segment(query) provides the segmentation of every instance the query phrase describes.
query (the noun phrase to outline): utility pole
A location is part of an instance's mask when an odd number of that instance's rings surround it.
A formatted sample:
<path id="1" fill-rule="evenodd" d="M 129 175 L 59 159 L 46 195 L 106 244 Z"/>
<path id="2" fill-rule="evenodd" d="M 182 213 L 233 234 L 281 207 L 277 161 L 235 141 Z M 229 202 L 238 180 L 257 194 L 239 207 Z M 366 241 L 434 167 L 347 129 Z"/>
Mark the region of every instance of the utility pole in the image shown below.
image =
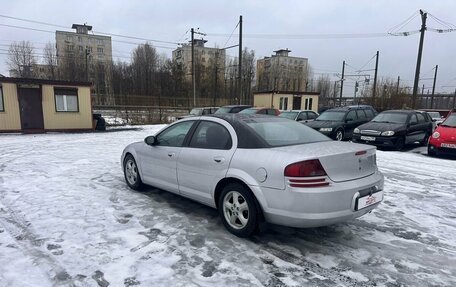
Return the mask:
<path id="1" fill-rule="evenodd" d="M 424 36 L 426 28 L 426 25 L 427 13 L 424 13 L 421 9 L 420 11 L 422 23 L 420 31 L 421 32 L 420 37 L 419 49 L 418 52 L 416 69 L 413 89 L 412 102 L 412 108 L 415 109 L 416 101 L 417 94 L 418 90 L 419 79 L 421 62 L 423 48 Z"/>
<path id="2" fill-rule="evenodd" d="M 420 103 L 420 107 L 421 107 L 424 96 L 424 90 L 425 86 L 423 83 L 421 94 Z M 427 100 L 426 102 L 426 107 L 427 105 Z"/>
<path id="3" fill-rule="evenodd" d="M 193 99 L 193 105 L 195 108 L 196 104 L 196 94 L 195 75 L 195 66 L 194 43 L 194 30 L 195 29 L 191 28 L 191 56 L 192 74 L 192 81 Z"/>
<path id="4" fill-rule="evenodd" d="M 337 96 L 336 95 L 337 81 L 335 81 L 334 84 L 334 88 L 333 92 L 334 96 L 334 107 L 336 107 Z"/>
<path id="5" fill-rule="evenodd" d="M 434 97 L 435 89 L 437 74 L 438 69 L 438 65 L 436 65 L 435 68 L 435 74 L 434 76 L 433 85 L 431 97 L 431 107 L 429 108 L 433 109 Z"/>
<path id="6" fill-rule="evenodd" d="M 398 76 L 396 88 L 396 97 L 398 97 L 399 93 L 400 78 L 400 76 Z"/>
<path id="7" fill-rule="evenodd" d="M 241 80 L 242 74 L 241 76 L 242 66 L 242 15 L 240 15 L 239 24 L 239 54 L 238 73 L 238 85 L 239 95 L 238 93 L 239 100 L 239 104 L 242 104 L 242 93 Z"/>
<path id="8" fill-rule="evenodd" d="M 374 75 L 373 92 L 372 96 L 373 100 L 373 104 L 375 107 L 375 100 L 376 92 L 377 80 L 378 68 L 379 52 L 378 50 L 376 53 L 376 58 L 375 71 Z"/>
<path id="9" fill-rule="evenodd" d="M 345 71 L 344 73 L 345 67 L 345 61 L 343 61 L 342 73 L 341 82 L 340 97 L 339 102 L 339 106 L 343 105 L 342 104 L 342 97 L 343 91 L 344 77 Z"/>
<path id="10" fill-rule="evenodd" d="M 354 99 L 356 99 L 356 97 L 358 89 L 359 84 L 357 80 L 355 83 L 354 95 Z"/>
<path id="11" fill-rule="evenodd" d="M 216 50 L 215 55 L 215 78 L 214 89 L 213 104 L 214 108 L 216 105 L 217 89 L 218 71 L 218 62 L 219 50 Z"/>

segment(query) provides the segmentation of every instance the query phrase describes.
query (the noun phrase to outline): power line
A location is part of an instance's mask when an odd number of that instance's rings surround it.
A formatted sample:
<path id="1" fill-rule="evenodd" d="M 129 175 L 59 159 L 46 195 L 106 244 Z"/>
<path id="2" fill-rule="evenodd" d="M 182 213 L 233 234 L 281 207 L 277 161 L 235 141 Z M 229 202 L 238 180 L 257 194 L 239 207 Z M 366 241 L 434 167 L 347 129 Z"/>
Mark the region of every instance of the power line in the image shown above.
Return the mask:
<path id="1" fill-rule="evenodd" d="M 145 38 L 141 37 L 132 36 L 117 34 L 110 33 L 98 31 L 93 31 L 93 33 L 111 36 L 124 38 L 131 39 L 147 41 L 161 43 L 178 45 L 180 43 L 174 42 L 161 40 Z M 45 22 L 28 19 L 3 15 L 0 14 L 0 17 L 5 18 L 21 21 L 50 26 L 61 28 L 68 29 L 66 26 L 49 23 Z M 24 27 L 17 26 L 4 24 L 0 24 L 2 26 L 12 27 L 17 28 L 21 28 L 23 29 Z M 44 32 L 51 32 L 47 30 L 46 30 L 31 28 L 27 29 L 32 30 Z M 53 30 L 52 33 L 56 33 Z"/>
<path id="2" fill-rule="evenodd" d="M 345 33 L 341 34 L 243 34 L 243 38 L 266 39 L 343 39 L 364 38 L 371 38 L 386 37 L 391 36 L 387 33 Z M 231 34 L 219 33 L 207 33 L 208 36 L 219 37 L 227 37 Z M 239 36 L 239 34 L 234 34 L 231 36 Z"/>

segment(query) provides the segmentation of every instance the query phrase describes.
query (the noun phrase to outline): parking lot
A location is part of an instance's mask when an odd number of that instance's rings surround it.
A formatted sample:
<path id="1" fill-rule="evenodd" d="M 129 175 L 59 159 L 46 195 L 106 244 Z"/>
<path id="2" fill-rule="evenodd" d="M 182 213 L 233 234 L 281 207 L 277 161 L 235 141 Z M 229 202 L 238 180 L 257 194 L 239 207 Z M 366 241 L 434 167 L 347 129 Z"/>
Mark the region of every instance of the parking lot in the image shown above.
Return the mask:
<path id="1" fill-rule="evenodd" d="M 456 161 L 452 159 L 427 157 L 425 147 L 409 147 L 405 152 L 377 151 L 378 168 L 385 174 L 385 198 L 383 203 L 371 213 L 351 222 L 327 227 L 308 229 L 295 229 L 269 225 L 264 232 L 250 239 L 239 239 L 224 229 L 216 210 L 152 187 L 141 193 L 133 191 L 125 184 L 120 164 L 120 153 L 128 143 L 143 140 L 145 136 L 155 133 L 161 126 L 143 126 L 139 130 L 74 134 L 0 135 L 0 286 L 224 286 L 456 286 Z"/>

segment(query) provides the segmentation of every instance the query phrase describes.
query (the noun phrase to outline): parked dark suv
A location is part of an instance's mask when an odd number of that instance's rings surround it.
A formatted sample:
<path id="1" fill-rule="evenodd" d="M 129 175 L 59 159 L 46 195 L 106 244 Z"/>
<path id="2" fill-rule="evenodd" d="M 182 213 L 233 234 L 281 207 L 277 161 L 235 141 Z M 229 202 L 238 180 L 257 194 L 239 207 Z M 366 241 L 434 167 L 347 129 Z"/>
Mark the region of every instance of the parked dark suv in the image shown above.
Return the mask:
<path id="1" fill-rule="evenodd" d="M 342 140 L 351 138 L 353 131 L 356 127 L 373 119 L 375 115 L 374 110 L 371 106 L 350 106 L 348 107 L 343 107 L 330 109 L 325 111 L 313 121 L 306 123 L 305 124 L 333 139 L 341 141 Z"/>
<path id="2" fill-rule="evenodd" d="M 414 142 L 419 142 L 423 145 L 426 145 L 429 137 L 432 133 L 433 128 L 432 119 L 426 112 L 411 110 L 388 110 L 390 111 L 385 111 L 376 116 L 373 120 L 356 128 L 353 135 L 352 140 L 355 142 L 360 142 L 385 147 L 392 147 L 398 150 L 402 150 L 405 145 Z"/>
<path id="3" fill-rule="evenodd" d="M 229 106 L 224 106 L 218 109 L 215 113 L 216 114 L 237 113 L 238 113 L 243 110 L 249 108 L 253 107 L 249 105 L 227 105 Z"/>

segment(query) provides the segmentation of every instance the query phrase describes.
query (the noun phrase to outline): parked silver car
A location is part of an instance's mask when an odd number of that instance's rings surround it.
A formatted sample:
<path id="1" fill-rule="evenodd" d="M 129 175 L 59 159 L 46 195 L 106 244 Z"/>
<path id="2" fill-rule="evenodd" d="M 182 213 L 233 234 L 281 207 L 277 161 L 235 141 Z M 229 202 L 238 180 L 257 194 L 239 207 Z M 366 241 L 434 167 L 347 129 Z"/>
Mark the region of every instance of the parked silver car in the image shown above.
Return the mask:
<path id="1" fill-rule="evenodd" d="M 294 227 L 312 227 L 328 225 L 356 218 L 374 209 L 383 199 L 383 176 L 376 167 L 376 147 L 346 142 L 335 142 L 317 131 L 297 122 L 286 119 L 261 115 L 226 114 L 185 119 L 171 124 L 153 136 L 146 137 L 144 141 L 128 145 L 123 152 L 121 160 L 127 185 L 136 190 L 141 189 L 145 183 L 192 199 L 218 209 L 223 223 L 228 230 L 238 236 L 244 237 L 256 232 L 259 222 L 264 221 Z"/>

